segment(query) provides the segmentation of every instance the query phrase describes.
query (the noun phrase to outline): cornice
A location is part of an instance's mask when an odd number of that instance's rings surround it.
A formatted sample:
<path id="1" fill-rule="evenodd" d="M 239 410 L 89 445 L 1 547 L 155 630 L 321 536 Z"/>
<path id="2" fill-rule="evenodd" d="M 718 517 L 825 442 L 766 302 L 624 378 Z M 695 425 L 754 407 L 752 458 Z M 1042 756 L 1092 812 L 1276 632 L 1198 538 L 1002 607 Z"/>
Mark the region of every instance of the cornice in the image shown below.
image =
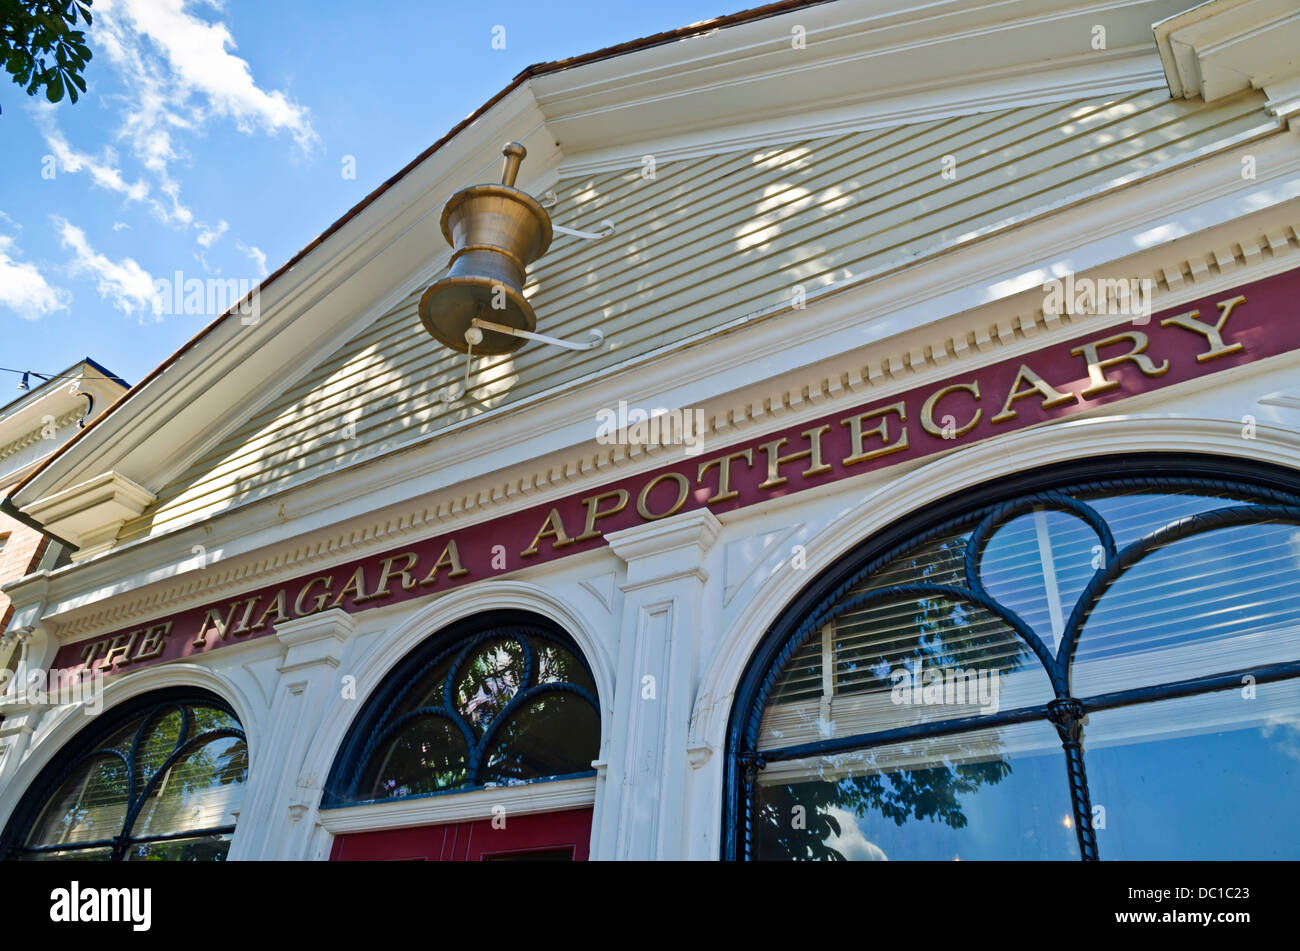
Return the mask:
<path id="1" fill-rule="evenodd" d="M 292 577 L 318 566 L 396 547 L 404 540 L 459 529 L 566 494 L 650 469 L 663 463 L 677 447 L 596 447 L 590 442 L 576 449 L 504 468 L 467 491 L 463 485 L 449 487 L 410 504 L 390 506 L 376 514 L 306 534 L 294 542 L 212 562 L 200 569 L 182 564 L 151 564 L 140 583 L 124 583 L 119 564 L 130 563 L 128 550 L 83 566 L 66 568 L 48 578 L 49 623 L 65 641 L 217 599 L 231 592 Z M 899 391 L 959 372 L 962 365 L 980 365 L 1052 345 L 1093 327 L 1103 329 L 1117 322 L 1096 317 L 1043 315 L 1041 287 L 896 337 L 904 345 L 877 347 L 865 362 L 854 354 L 840 355 L 706 403 L 704 438 L 725 444 L 752 430 L 772 430 L 862 402 L 866 396 L 882 400 Z M 1297 206 L 1291 223 L 1259 228 L 1253 221 L 1239 222 L 1142 253 L 1143 269 L 1094 268 L 1080 273 L 1148 277 L 1156 284 L 1155 309 L 1163 309 L 1300 265 L 1300 210 Z M 21 581 L 8 590 L 15 603 L 26 600 Z"/>
<path id="2" fill-rule="evenodd" d="M 1157 89 L 1165 80 L 1157 55 L 1145 46 L 1111 51 L 1104 57 L 1081 55 L 1050 62 L 1011 66 L 983 74 L 913 84 L 905 88 L 862 89 L 780 116 L 741 121 L 710 122 L 695 130 L 677 130 L 647 142 L 592 149 L 562 160 L 557 170 L 563 179 L 639 167 L 646 151 L 653 152 L 657 162 L 679 161 L 778 144 L 960 117 L 972 114 Z"/>
<path id="3" fill-rule="evenodd" d="M 1288 98 L 1294 95 L 1294 81 L 1300 77 L 1300 60 L 1295 53 L 1300 47 L 1300 7 L 1292 0 L 1211 0 L 1155 24 L 1153 30 L 1171 95 L 1177 98 L 1202 97 L 1207 103 L 1247 88 L 1265 89 L 1275 99 L 1275 87 L 1289 88 Z"/>
<path id="4" fill-rule="evenodd" d="M 1183 8 L 1179 0 L 1104 0 L 1093 2 L 1007 0 L 977 3 L 966 0 L 937 0 L 916 8 L 878 0 L 843 0 L 837 3 L 801 9 L 594 64 L 572 74 L 558 72 L 536 78 L 534 92 L 553 132 L 569 154 L 594 152 L 689 130 L 716 127 L 721 116 L 729 126 L 766 116 L 801 124 L 810 113 L 842 105 L 905 97 L 919 90 L 931 90 L 934 97 L 963 99 L 984 79 L 1051 70 L 1056 64 L 1117 61 L 1138 52 L 1150 54 L 1153 69 L 1159 68 L 1150 34 L 1150 24 Z M 1105 47 L 1093 49 L 1091 30 L 1097 23 L 1106 26 Z"/>
<path id="5" fill-rule="evenodd" d="M 14 455 L 41 440 L 42 436 L 43 425 L 38 425 L 20 437 L 0 446 L 0 462 Z M 82 409 L 73 409 L 53 418 L 53 425 L 56 430 L 65 426 L 82 417 L 83 413 Z"/>

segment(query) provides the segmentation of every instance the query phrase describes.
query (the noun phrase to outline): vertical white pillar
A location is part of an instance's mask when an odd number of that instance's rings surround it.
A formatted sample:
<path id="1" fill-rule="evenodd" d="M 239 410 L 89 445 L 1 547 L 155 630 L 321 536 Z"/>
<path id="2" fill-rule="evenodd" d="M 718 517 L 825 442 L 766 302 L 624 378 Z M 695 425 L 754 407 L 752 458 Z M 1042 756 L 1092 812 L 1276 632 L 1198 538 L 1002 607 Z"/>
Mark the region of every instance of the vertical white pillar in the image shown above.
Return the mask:
<path id="1" fill-rule="evenodd" d="M 708 587 L 707 556 L 722 527 L 713 513 L 703 510 L 633 527 L 607 536 L 611 548 L 627 565 L 617 664 L 613 727 L 615 740 L 609 751 L 594 859 L 677 859 L 685 856 L 683 814 L 687 807 L 688 737 L 698 666 L 704 601 Z"/>
<path id="2" fill-rule="evenodd" d="M 340 689 L 337 676 L 341 653 L 353 632 L 356 621 L 343 610 L 336 608 L 278 624 L 275 635 L 285 650 L 263 745 L 251 763 L 246 797 L 237 824 L 236 840 L 229 859 L 275 859 L 292 860 L 318 857 L 311 853 L 316 830 L 316 814 L 324 778 L 303 775 L 306 753 L 335 692 Z"/>
<path id="3" fill-rule="evenodd" d="M 23 791 L 9 789 L 10 783 L 28 751 L 32 737 L 43 716 L 55 706 L 50 700 L 36 701 L 28 692 L 28 676 L 33 673 L 40 675 L 40 683 L 47 683 L 42 665 L 52 653 L 48 648 L 48 634 L 43 627 L 13 627 L 2 636 L 3 646 L 17 654 L 17 660 L 11 676 L 0 694 L 0 766 L 0 788 L 12 804 Z M 0 650 L 0 656 L 12 657 L 7 650 Z"/>

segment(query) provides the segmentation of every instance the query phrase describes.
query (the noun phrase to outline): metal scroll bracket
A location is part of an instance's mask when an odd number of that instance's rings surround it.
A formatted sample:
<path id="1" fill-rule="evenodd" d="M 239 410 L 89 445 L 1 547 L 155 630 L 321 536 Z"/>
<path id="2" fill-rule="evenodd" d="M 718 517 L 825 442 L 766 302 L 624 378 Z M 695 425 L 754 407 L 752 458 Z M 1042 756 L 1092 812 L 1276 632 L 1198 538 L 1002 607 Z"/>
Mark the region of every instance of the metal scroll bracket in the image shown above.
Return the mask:
<path id="1" fill-rule="evenodd" d="M 593 328 L 588 333 L 588 343 L 579 343 L 504 325 L 474 317 L 465 333 L 467 348 L 464 380 L 451 383 L 440 391 L 439 398 L 442 403 L 451 403 L 460 399 L 468 390 L 474 345 L 482 341 L 485 330 L 535 341 L 573 351 L 588 351 L 596 349 L 603 345 L 605 337 L 601 330 Z"/>

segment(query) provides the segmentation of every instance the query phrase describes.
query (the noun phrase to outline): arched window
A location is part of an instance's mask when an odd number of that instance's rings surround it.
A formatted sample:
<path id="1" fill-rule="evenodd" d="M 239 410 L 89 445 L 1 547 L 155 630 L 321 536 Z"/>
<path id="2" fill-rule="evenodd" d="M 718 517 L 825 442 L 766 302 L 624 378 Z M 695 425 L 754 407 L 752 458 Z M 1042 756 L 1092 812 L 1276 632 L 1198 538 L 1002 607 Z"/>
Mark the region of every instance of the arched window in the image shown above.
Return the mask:
<path id="1" fill-rule="evenodd" d="M 229 706 L 209 695 L 168 693 L 149 696 L 120 709 L 99 715 L 104 719 L 76 737 L 65 754 L 48 767 L 21 802 L 5 834 L 7 858 L 34 860 L 224 860 L 229 848 L 248 770 L 248 753 L 244 733 Z"/>
<path id="2" fill-rule="evenodd" d="M 1175 475 L 1205 464 L 1172 460 L 1130 464 L 1126 477 L 1041 477 L 1010 498 L 994 489 L 971 493 L 920 525 L 893 527 L 803 594 L 776 626 L 752 662 L 731 721 L 727 856 L 759 859 L 1198 858 L 1300 858 L 1293 803 L 1300 772 L 1300 503 L 1281 476 L 1260 481 Z"/>
<path id="3" fill-rule="evenodd" d="M 580 651 L 564 633 L 542 618 L 522 612 L 501 611 L 462 621 L 432 638 L 402 661 L 367 705 L 353 727 L 332 770 L 325 797 L 326 806 L 405 798 L 449 791 L 590 774 L 599 748 L 599 708 L 594 681 Z"/>

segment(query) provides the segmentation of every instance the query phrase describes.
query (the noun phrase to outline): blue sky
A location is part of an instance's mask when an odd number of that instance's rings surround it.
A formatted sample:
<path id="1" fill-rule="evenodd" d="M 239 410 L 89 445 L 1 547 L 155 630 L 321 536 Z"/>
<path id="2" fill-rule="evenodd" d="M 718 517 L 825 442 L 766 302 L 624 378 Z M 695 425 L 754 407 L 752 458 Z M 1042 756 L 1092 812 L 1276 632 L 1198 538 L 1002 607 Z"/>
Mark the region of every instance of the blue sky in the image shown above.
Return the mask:
<path id="1" fill-rule="evenodd" d="M 87 94 L 77 103 L 49 104 L 0 79 L 0 366 L 54 374 L 88 355 L 134 384 L 206 324 L 210 315 L 155 315 L 152 283 L 181 271 L 183 278 L 257 280 L 283 263 L 369 192 L 498 91 L 528 64 L 565 57 L 757 5 L 737 0 L 663 0 L 654 4 L 567 0 L 556 3 L 315 0 L 95 0 Z M 17 376 L 0 373 L 0 404 L 16 392 Z M 505 27 L 505 49 L 492 48 L 495 26 Z M 355 159 L 355 178 L 341 174 L 347 156 Z"/>

